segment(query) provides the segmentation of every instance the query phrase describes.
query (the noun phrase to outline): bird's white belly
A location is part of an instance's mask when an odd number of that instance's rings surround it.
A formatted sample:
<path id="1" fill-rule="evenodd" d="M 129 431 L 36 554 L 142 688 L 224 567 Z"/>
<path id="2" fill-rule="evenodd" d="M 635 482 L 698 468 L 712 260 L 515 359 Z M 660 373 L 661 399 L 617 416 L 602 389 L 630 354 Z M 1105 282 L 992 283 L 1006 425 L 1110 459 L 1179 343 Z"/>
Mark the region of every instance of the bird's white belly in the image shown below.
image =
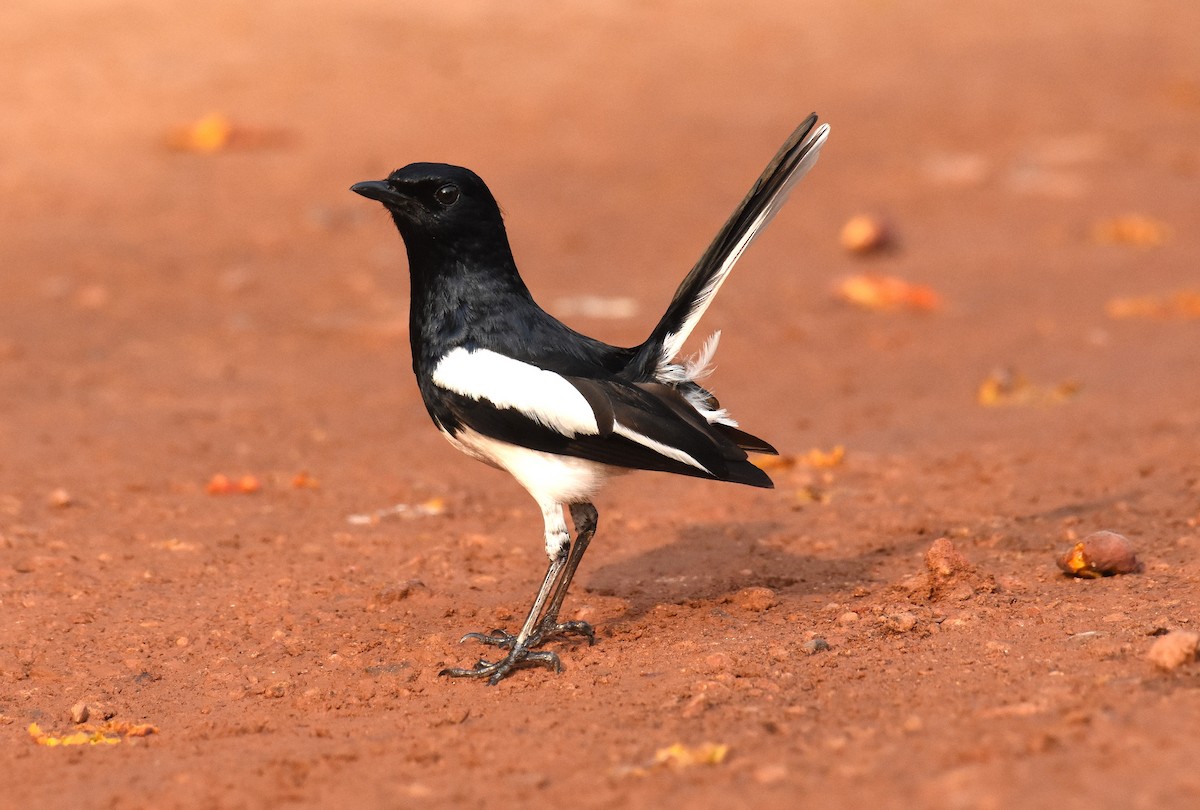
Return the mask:
<path id="1" fill-rule="evenodd" d="M 442 431 L 448 441 L 462 452 L 487 464 L 507 471 L 540 503 L 553 502 L 563 504 L 589 501 L 611 475 L 624 471 L 602 463 L 530 449 L 488 437 L 469 429 L 463 429 L 456 436 Z"/>

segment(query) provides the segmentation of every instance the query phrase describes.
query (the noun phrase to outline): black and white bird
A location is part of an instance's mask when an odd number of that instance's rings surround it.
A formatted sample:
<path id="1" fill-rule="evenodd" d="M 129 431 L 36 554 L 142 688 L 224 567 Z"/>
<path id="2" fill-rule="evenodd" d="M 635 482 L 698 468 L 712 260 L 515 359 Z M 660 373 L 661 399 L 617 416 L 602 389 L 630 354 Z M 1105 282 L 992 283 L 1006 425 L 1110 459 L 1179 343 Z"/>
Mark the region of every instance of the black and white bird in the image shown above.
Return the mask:
<path id="1" fill-rule="evenodd" d="M 593 629 L 584 621 L 559 621 L 561 607 L 579 562 L 596 530 L 598 514 L 591 500 L 610 475 L 632 469 L 651 470 L 770 488 L 771 479 L 748 460 L 747 452 L 775 454 L 773 446 L 743 430 L 700 383 L 710 365 L 720 332 L 709 338 L 694 358 L 678 360 L 682 347 L 744 250 L 780 210 L 794 184 L 813 166 L 830 130 L 810 115 L 787 140 L 682 283 L 649 338 L 635 347 L 615 347 L 572 330 L 538 306 L 517 271 L 498 205 L 484 182 L 468 169 L 445 164 L 413 163 L 392 173 L 384 180 L 356 183 L 351 190 L 385 205 L 406 245 L 411 283 L 410 336 L 414 370 L 424 403 L 437 428 L 462 452 L 511 474 L 541 506 L 549 566 L 526 620 L 515 635 L 500 630 L 463 636 L 508 651 L 496 661 L 480 660 L 474 667 L 442 670 L 448 676 L 487 678 L 493 685 L 516 668 L 538 665 L 561 671 L 555 652 L 535 649 L 552 638 L 575 633 L 594 643 Z M 563 509 L 569 510 L 577 536 L 572 544 Z"/>

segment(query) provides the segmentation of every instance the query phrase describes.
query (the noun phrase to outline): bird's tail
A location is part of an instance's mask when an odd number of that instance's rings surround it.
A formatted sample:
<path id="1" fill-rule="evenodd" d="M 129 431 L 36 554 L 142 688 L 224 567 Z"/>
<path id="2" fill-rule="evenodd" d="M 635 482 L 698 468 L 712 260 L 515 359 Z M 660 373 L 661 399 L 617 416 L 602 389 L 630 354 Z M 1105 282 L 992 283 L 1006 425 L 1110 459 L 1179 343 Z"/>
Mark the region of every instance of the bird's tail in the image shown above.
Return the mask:
<path id="1" fill-rule="evenodd" d="M 818 119 L 815 113 L 807 117 L 785 142 L 677 290 L 664 315 L 646 342 L 637 347 L 637 353 L 631 366 L 646 374 L 652 374 L 667 367 L 680 351 L 684 343 L 744 250 L 765 227 L 784 204 L 792 187 L 814 164 L 829 132 L 827 123 L 809 137 Z"/>

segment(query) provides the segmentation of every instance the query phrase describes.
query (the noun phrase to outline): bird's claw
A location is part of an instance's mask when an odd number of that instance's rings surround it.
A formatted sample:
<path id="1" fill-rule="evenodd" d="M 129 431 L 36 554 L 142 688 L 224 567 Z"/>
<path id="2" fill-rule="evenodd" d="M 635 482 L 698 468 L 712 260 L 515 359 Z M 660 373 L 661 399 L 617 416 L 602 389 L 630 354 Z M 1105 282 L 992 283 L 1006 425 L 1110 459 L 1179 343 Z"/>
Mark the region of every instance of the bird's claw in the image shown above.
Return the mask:
<path id="1" fill-rule="evenodd" d="M 535 631 L 532 637 L 538 640 L 530 646 L 536 646 L 546 640 L 567 635 L 575 635 L 582 636 L 587 639 L 589 646 L 593 646 L 596 642 L 595 632 L 591 625 L 584 621 L 570 621 L 560 623 L 547 619 Z"/>
<path id="2" fill-rule="evenodd" d="M 495 662 L 490 662 L 485 659 L 480 659 L 473 668 L 447 668 L 440 671 L 438 676 L 488 678 L 488 685 L 494 685 L 515 669 L 533 666 L 543 666 L 557 673 L 562 671 L 561 661 L 555 652 L 545 651 L 536 651 L 525 648 L 515 648 L 504 658 Z"/>
<path id="3" fill-rule="evenodd" d="M 460 638 L 459 643 L 464 643 L 471 640 L 490 646 L 494 646 L 502 648 L 511 647 L 515 640 L 515 636 L 501 629 L 494 629 L 487 633 L 475 632 L 468 633 Z"/>
<path id="4" fill-rule="evenodd" d="M 589 646 L 594 645 L 596 640 L 594 630 L 589 623 L 582 621 L 570 621 L 560 623 L 548 617 L 542 621 L 530 635 L 525 644 L 526 648 L 535 648 L 550 640 L 569 635 L 581 636 L 587 639 Z M 503 649 L 511 649 L 516 641 L 516 636 L 501 629 L 493 629 L 487 633 L 475 632 L 467 633 L 458 642 L 463 643 L 469 640 Z"/>

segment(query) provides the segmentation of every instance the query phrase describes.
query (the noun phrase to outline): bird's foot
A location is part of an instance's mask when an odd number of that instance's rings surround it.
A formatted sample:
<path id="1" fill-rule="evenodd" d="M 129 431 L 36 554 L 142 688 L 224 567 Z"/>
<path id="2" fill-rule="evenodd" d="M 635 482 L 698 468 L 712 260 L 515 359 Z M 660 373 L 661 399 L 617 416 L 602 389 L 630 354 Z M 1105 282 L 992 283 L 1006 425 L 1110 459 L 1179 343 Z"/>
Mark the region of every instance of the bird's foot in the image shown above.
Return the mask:
<path id="1" fill-rule="evenodd" d="M 596 641 L 595 632 L 591 625 L 584 621 L 575 621 L 559 622 L 551 617 L 546 617 L 537 627 L 531 637 L 533 641 L 529 646 L 537 646 L 548 640 L 570 635 L 581 636 L 587 639 L 589 646 L 594 645 Z"/>
<path id="2" fill-rule="evenodd" d="M 525 648 L 535 648 L 552 639 L 570 635 L 584 636 L 590 645 L 595 645 L 595 634 L 591 625 L 583 621 L 571 621 L 559 623 L 553 617 L 546 617 L 534 630 L 526 641 Z M 511 649 L 516 641 L 516 636 L 501 629 L 494 629 L 488 633 L 475 632 L 466 634 L 460 639 L 460 643 L 471 640 L 490 646 L 494 646 L 503 649 Z"/>
<path id="3" fill-rule="evenodd" d="M 530 650 L 526 647 L 514 647 L 505 658 L 495 662 L 480 659 L 473 668 L 445 668 L 438 673 L 442 676 L 458 677 L 488 678 L 488 685 L 495 685 L 515 669 L 536 666 L 544 666 L 556 672 L 561 672 L 561 661 L 555 652 Z M 484 637 L 494 639 L 496 631 Z M 469 634 L 474 637 L 483 634 Z"/>
<path id="4" fill-rule="evenodd" d="M 595 643 L 595 632 L 589 623 L 581 621 L 558 622 L 550 617 L 546 617 L 519 647 L 516 636 L 501 629 L 494 629 L 487 633 L 472 632 L 463 636 L 459 643 L 473 640 L 486 645 L 509 650 L 507 657 L 495 662 L 480 659 L 473 668 L 449 668 L 441 670 L 438 674 L 450 677 L 487 677 L 489 685 L 494 685 L 515 669 L 536 666 L 543 666 L 556 672 L 562 672 L 561 661 L 556 653 L 548 651 L 537 651 L 532 649 L 551 639 L 567 635 L 579 635 L 585 637 L 591 645 Z"/>

